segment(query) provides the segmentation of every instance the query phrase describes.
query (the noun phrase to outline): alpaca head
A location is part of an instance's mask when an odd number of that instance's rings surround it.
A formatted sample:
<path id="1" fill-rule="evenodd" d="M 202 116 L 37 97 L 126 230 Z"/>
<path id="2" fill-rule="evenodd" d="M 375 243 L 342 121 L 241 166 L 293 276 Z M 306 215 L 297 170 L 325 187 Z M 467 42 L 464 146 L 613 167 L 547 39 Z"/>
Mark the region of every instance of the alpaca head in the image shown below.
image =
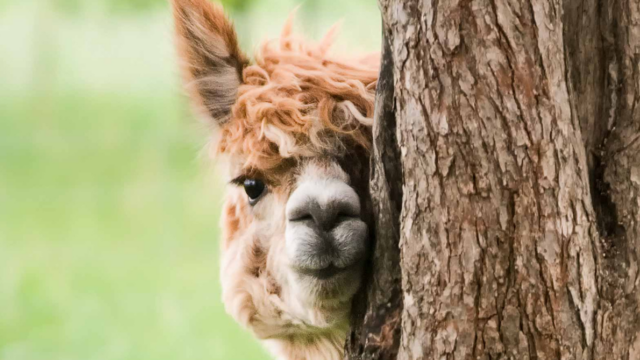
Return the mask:
<path id="1" fill-rule="evenodd" d="M 377 59 L 340 60 L 327 55 L 331 34 L 317 45 L 310 45 L 290 34 L 291 22 L 286 23 L 281 39 L 264 43 L 251 62 L 240 51 L 233 27 L 220 9 L 204 0 L 173 0 L 178 50 L 186 84 L 196 108 L 211 123 L 214 151 L 228 166 L 229 180 L 222 220 L 222 269 L 223 300 L 228 312 L 238 321 L 247 327 L 280 357 L 289 359 L 340 358 L 347 330 L 351 301 L 360 284 L 369 244 L 367 220 L 368 166 L 375 83 L 377 79 Z"/>

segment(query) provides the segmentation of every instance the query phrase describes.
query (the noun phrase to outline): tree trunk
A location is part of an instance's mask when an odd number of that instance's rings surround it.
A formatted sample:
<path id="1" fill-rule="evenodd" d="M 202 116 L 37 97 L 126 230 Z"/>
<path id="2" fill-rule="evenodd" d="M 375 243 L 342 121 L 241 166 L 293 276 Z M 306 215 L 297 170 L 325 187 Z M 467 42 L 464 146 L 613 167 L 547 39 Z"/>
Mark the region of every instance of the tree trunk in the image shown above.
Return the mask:
<path id="1" fill-rule="evenodd" d="M 385 42 L 376 109 L 371 184 L 376 240 L 368 282 L 354 305 L 353 329 L 346 345 L 346 359 L 640 359 L 640 274 L 638 270 L 640 231 L 640 109 L 635 109 L 640 97 L 640 2 L 636 0 L 423 0 L 380 0 Z"/>

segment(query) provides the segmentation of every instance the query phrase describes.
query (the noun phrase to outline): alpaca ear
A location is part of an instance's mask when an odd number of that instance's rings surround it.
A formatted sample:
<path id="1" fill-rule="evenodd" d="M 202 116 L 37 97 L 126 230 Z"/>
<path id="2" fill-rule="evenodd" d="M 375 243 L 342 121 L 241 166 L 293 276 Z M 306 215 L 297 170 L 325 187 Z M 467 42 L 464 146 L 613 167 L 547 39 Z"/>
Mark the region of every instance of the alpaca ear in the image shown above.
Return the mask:
<path id="1" fill-rule="evenodd" d="M 173 6 L 177 51 L 181 64 L 183 78 L 194 104 L 217 123 L 222 124 L 230 119 L 232 105 L 236 102 L 238 88 L 242 81 L 242 72 L 248 61 L 239 48 L 235 30 L 219 5 L 214 5 L 206 0 L 171 0 Z"/>

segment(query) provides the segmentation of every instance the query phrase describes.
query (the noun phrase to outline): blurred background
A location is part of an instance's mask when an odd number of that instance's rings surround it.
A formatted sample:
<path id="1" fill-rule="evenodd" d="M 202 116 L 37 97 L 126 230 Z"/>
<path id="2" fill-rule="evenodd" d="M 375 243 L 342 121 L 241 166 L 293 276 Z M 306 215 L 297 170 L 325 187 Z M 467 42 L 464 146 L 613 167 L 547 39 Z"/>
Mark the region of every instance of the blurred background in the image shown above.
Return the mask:
<path id="1" fill-rule="evenodd" d="M 224 185 L 202 151 L 207 134 L 191 116 L 179 82 L 173 48 L 168 0 L 0 0 L 0 360 L 155 360 L 268 359 L 260 345 L 225 314 L 221 303 L 218 267 L 218 219 Z M 289 12 L 299 4 L 297 31 L 317 40 L 333 23 L 343 20 L 342 30 L 334 51 L 353 53 L 378 51 L 380 39 L 380 22 L 376 0 L 227 0 L 222 2 L 236 23 L 243 48 L 250 53 L 264 39 L 277 36 Z"/>

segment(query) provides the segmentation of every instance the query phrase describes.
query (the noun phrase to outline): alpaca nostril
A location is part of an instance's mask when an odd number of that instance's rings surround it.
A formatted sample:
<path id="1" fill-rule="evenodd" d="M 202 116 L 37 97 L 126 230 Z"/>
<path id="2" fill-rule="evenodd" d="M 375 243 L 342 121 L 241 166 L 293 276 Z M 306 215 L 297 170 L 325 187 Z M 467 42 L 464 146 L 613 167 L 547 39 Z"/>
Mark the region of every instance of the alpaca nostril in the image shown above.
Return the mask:
<path id="1" fill-rule="evenodd" d="M 356 215 L 345 213 L 346 212 L 342 212 L 336 215 L 336 223 L 341 223 L 341 222 L 350 220 L 354 218 L 358 218 L 359 216 L 360 215 Z"/>
<path id="2" fill-rule="evenodd" d="M 304 213 L 300 214 L 297 214 L 287 220 L 294 222 L 314 221 L 314 219 L 312 215 L 308 213 Z"/>

